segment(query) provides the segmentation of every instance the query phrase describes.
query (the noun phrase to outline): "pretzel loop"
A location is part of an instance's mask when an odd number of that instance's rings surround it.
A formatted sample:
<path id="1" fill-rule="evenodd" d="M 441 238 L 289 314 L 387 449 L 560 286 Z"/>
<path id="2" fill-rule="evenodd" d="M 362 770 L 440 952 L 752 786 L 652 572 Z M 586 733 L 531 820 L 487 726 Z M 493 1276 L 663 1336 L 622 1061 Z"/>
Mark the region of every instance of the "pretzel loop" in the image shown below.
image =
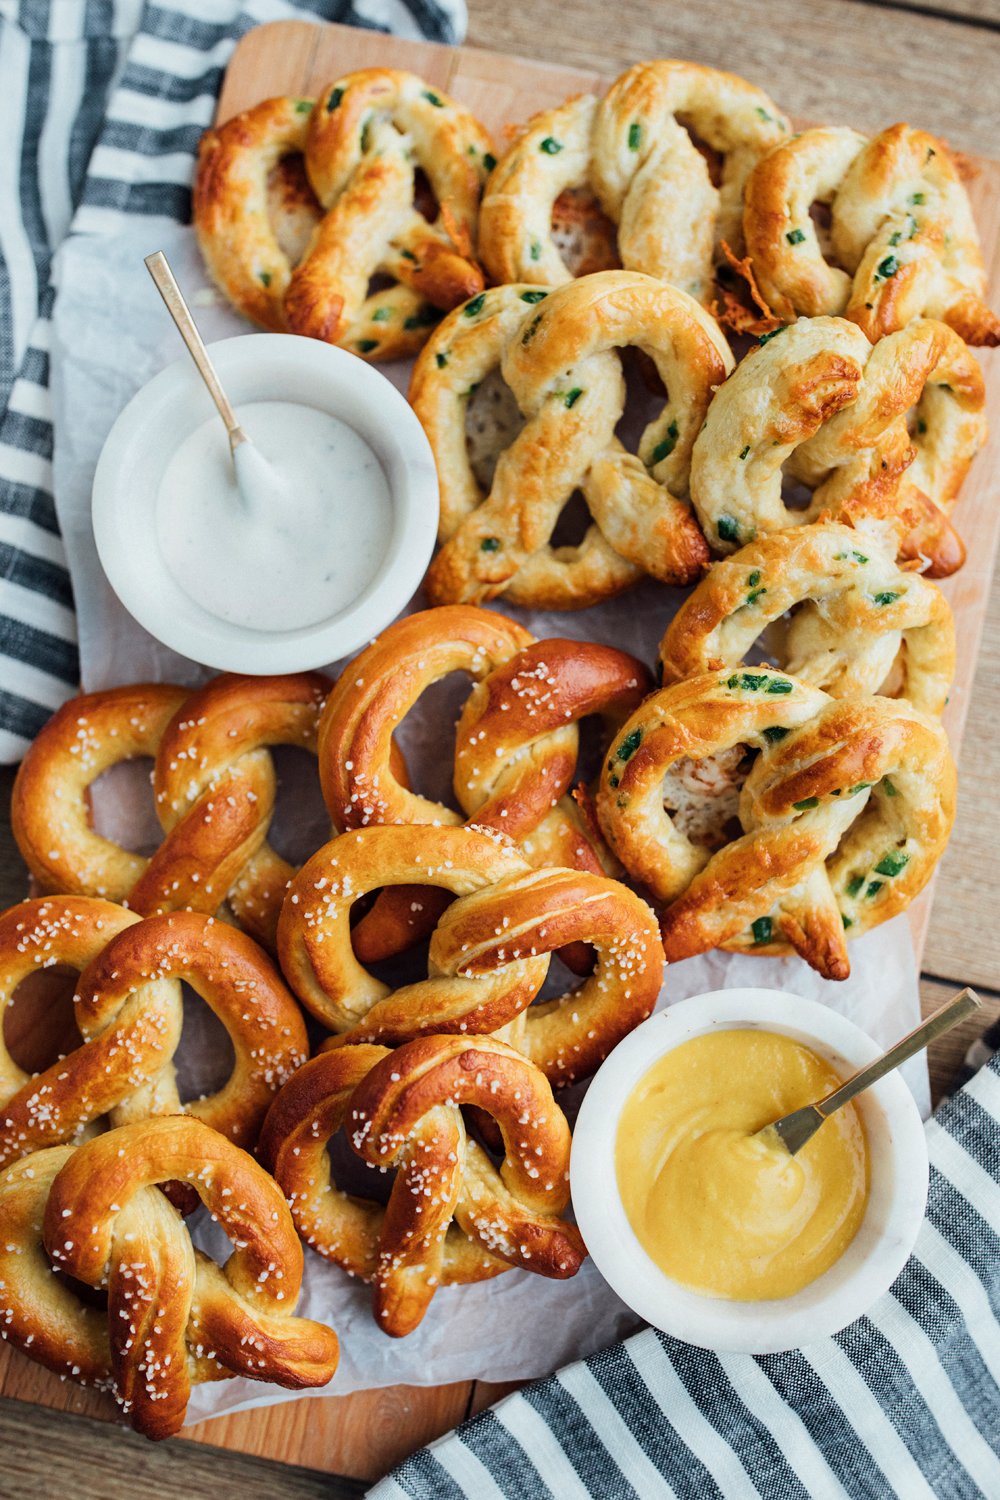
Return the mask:
<path id="1" fill-rule="evenodd" d="M 985 435 L 984 386 L 974 359 L 954 333 L 932 320 L 919 320 L 872 347 L 856 326 L 841 319 L 815 318 L 780 329 L 746 357 L 713 402 L 694 449 L 691 470 L 691 498 L 714 549 L 727 554 L 761 533 L 813 522 L 826 514 L 865 525 L 906 557 L 918 555 L 933 574 L 947 574 L 960 565 L 965 552 L 947 517 L 965 473 Z M 813 492 L 805 509 L 790 509 L 782 496 L 783 467 Z M 929 487 L 926 493 L 905 472 L 919 453 L 922 463 L 916 474 Z M 922 409 L 926 400 L 936 408 L 933 430 Z M 949 373 L 959 373 L 957 390 L 945 393 Z M 912 441 L 905 420 L 913 408 L 916 429 Z"/>
<path id="2" fill-rule="evenodd" d="M 896 124 L 867 141 L 850 129 L 812 128 L 777 146 L 757 164 L 747 181 L 743 220 L 747 248 L 756 282 L 773 312 L 786 322 L 798 315 L 841 314 L 857 324 L 874 343 L 920 317 L 939 318 L 970 344 L 996 345 L 1000 340 L 1000 319 L 985 304 L 986 275 L 970 206 L 957 169 L 943 141 L 905 124 Z M 830 228 L 823 244 L 809 213 L 814 201 L 829 207 Z"/>
<path id="3" fill-rule="evenodd" d="M 145 915 L 184 908 L 210 914 L 226 905 L 258 940 L 272 945 L 277 915 L 292 868 L 266 843 L 277 789 L 269 747 L 286 743 L 315 751 L 316 726 L 330 683 L 316 673 L 249 679 L 225 673 L 191 695 L 172 685 L 141 685 L 82 696 L 64 705 L 38 735 L 19 771 L 11 810 L 16 840 L 34 876 L 44 888 L 114 898 Z M 153 754 L 155 807 L 166 836 L 149 860 L 95 833 L 90 825 L 89 789 L 99 776 L 119 762 Z"/>
<path id="4" fill-rule="evenodd" d="M 327 86 L 310 117 L 305 150 L 309 178 L 326 212 L 300 265 L 293 271 L 284 303 L 290 331 L 345 344 L 356 352 L 374 358 L 401 357 L 421 347 L 438 308 L 451 308 L 482 289 L 483 279 L 472 251 L 491 140 L 472 115 L 456 102 L 410 73 L 375 67 L 348 75 Z M 415 170 L 424 171 L 438 206 L 430 223 L 414 204 Z M 369 294 L 369 282 L 380 273 L 393 277 L 397 285 Z"/>
<path id="5" fill-rule="evenodd" d="M 374 1301 L 374 1313 L 388 1332 L 405 1333 L 420 1319 L 437 1283 L 434 1272 L 412 1257 L 412 1242 L 441 1244 L 452 1215 L 470 1240 L 503 1262 L 558 1279 L 575 1275 L 586 1253 L 577 1230 L 557 1217 L 568 1203 L 569 1129 L 543 1075 L 513 1049 L 493 1038 L 464 1039 L 436 1036 L 417 1039 L 375 1064 L 352 1093 L 347 1110 L 351 1144 L 361 1157 L 375 1166 L 402 1165 L 405 1179 L 394 1187 L 382 1228 Z M 429 1117 L 451 1116 L 457 1131 L 443 1162 L 430 1142 L 419 1152 L 420 1181 L 428 1180 L 431 1190 L 415 1205 L 406 1185 L 406 1164 L 413 1160 L 413 1132 L 426 1130 Z M 458 1108 L 465 1103 L 483 1110 L 497 1122 L 503 1138 L 504 1158 L 499 1173 L 481 1147 L 465 1139 Z M 433 1235 L 421 1220 L 432 1215 Z"/>
<path id="6" fill-rule="evenodd" d="M 184 1113 L 203 1120 L 241 1144 L 252 1145 L 274 1093 L 308 1053 L 303 1019 L 279 976 L 262 951 L 244 934 L 196 913 L 180 912 L 141 921 L 122 909 L 94 899 L 69 897 L 27 901 L 0 917 L 0 1010 L 5 1007 L 19 982 L 38 963 L 62 963 L 82 969 L 73 1001 L 82 1044 L 34 1077 L 21 1072 L 1 1047 L 0 1164 L 50 1143 L 79 1139 L 87 1126 L 107 1113 L 116 1126 L 162 1114 Z M 183 1013 L 180 980 L 190 983 L 225 1025 L 234 1050 L 234 1065 L 227 1081 L 216 1093 L 181 1104 L 172 1059 L 180 1041 Z"/>
<path id="7" fill-rule="evenodd" d="M 400 1041 L 424 1032 L 463 1030 L 491 1032 L 508 1022 L 533 999 L 545 978 L 548 959 L 527 957 L 483 984 L 456 973 L 433 974 L 428 979 L 393 992 L 358 962 L 351 945 L 350 910 L 357 898 L 387 885 L 439 886 L 459 896 L 529 868 L 508 841 L 480 830 L 439 827 L 403 827 L 375 826 L 342 836 L 316 853 L 292 883 L 280 922 L 278 937 L 282 966 L 300 1000 L 322 1023 L 349 1041 Z"/>
<path id="8" fill-rule="evenodd" d="M 685 500 L 691 451 L 713 391 L 733 365 L 727 345 L 713 320 L 688 295 L 638 273 L 604 271 L 545 294 L 542 289 L 511 285 L 489 291 L 446 318 L 421 355 L 413 374 L 410 397 L 435 450 L 442 490 L 442 546 L 427 575 L 433 602 L 483 601 L 505 592 L 513 602 L 549 608 L 577 608 L 619 592 L 644 570 L 669 583 L 686 583 L 704 571 L 708 552 Z M 499 368 L 525 422 L 497 460 L 489 491 L 479 483 L 465 445 L 465 402 L 473 386 Z M 669 395 L 640 437 L 638 457 L 627 455 L 614 432 L 625 405 L 625 386 L 616 350 L 635 345 L 651 357 Z M 589 503 L 593 521 L 578 547 L 556 547 L 551 540 L 561 511 L 579 488 Z"/>
<path id="9" fill-rule="evenodd" d="M 644 667 L 633 658 L 610 648 L 571 642 L 533 643 L 529 633 L 500 615 L 466 606 L 452 606 L 408 617 L 390 627 L 358 657 L 331 693 L 320 730 L 320 774 L 333 821 L 339 827 L 363 827 L 374 822 L 449 824 L 460 820 L 454 810 L 403 787 L 391 766 L 393 731 L 425 690 L 453 670 L 465 670 L 474 681 L 456 732 L 454 788 L 467 820 L 504 834 L 520 845 L 532 863 L 568 865 L 600 872 L 608 857 L 598 832 L 586 826 L 568 792 L 577 767 L 578 719 L 599 712 L 615 724 L 637 704 L 650 681 Z M 395 887 L 384 891 L 352 931 L 355 953 L 365 963 L 399 950 L 430 932 L 447 901 L 443 892 Z"/>
<path id="10" fill-rule="evenodd" d="M 639 63 L 615 81 L 602 101 L 584 95 L 536 115 L 517 135 L 489 179 L 482 207 L 480 249 L 494 282 L 534 281 L 553 286 L 567 282 L 573 273 L 559 246 L 560 206 L 568 193 L 595 195 L 617 232 L 616 248 L 623 266 L 673 284 L 706 304 L 712 294 L 714 257 L 720 240 L 740 245 L 740 213 L 744 181 L 757 159 L 784 136 L 789 126 L 765 92 L 731 74 L 672 59 Z M 703 149 L 718 169 L 719 187 L 715 187 Z"/>
<path id="11" fill-rule="evenodd" d="M 454 1193 L 461 1172 L 454 1171 L 467 1144 L 460 1114 L 445 1108 L 433 1109 L 412 1131 L 398 1167 L 391 1216 L 381 1204 L 337 1189 L 332 1183 L 328 1142 L 344 1125 L 353 1092 L 379 1060 L 390 1055 L 385 1048 L 360 1044 L 320 1053 L 296 1073 L 274 1101 L 261 1136 L 260 1154 L 285 1192 L 299 1234 L 316 1252 L 366 1281 L 383 1280 L 386 1315 L 380 1319 L 387 1332 L 397 1337 L 419 1324 L 437 1285 L 466 1284 L 500 1275 L 508 1264 L 484 1249 L 452 1222 Z M 452 1212 L 442 1216 L 441 1201 L 423 1192 L 427 1169 Z M 413 1214 L 413 1200 L 418 1193 L 423 1213 Z M 390 1252 L 382 1254 L 383 1232 Z M 416 1220 L 420 1228 L 407 1237 Z M 388 1282 L 398 1293 L 394 1300 Z"/>
<path id="12" fill-rule="evenodd" d="M 338 1346 L 332 1329 L 291 1316 L 301 1285 L 302 1250 L 280 1189 L 253 1159 L 198 1120 L 172 1117 L 122 1127 L 92 1140 L 70 1154 L 50 1187 L 42 1233 L 49 1257 L 72 1276 L 94 1287 L 107 1287 L 111 1362 L 118 1394 L 136 1427 L 151 1437 L 168 1437 L 182 1425 L 191 1383 L 238 1374 L 292 1388 L 325 1384 L 337 1366 Z M 230 1235 L 236 1246 L 222 1270 L 193 1249 L 181 1219 L 154 1186 L 175 1179 L 189 1184 Z"/>
<path id="13" fill-rule="evenodd" d="M 785 670 L 839 698 L 885 690 L 909 700 L 916 709 L 938 715 L 943 711 L 954 675 L 955 633 L 951 609 L 940 590 L 911 571 L 903 572 L 870 538 L 847 526 L 827 522 L 770 533 L 719 562 L 672 619 L 660 647 L 665 685 L 708 670 L 740 665 L 763 632 Z"/>
<path id="14" fill-rule="evenodd" d="M 202 136 L 194 192 L 194 221 L 200 247 L 212 277 L 241 313 L 266 327 L 300 333 L 342 345 L 368 360 L 399 358 L 417 352 L 440 313 L 481 290 L 484 281 L 474 256 L 480 190 L 492 161 L 489 136 L 466 109 L 410 73 L 374 67 L 349 74 L 328 85 L 319 100 L 271 98 Z M 308 181 L 301 181 L 291 165 L 304 160 Z M 372 281 L 388 278 L 392 284 L 369 291 Z M 432 215 L 423 183 L 435 201 Z"/>
<path id="15" fill-rule="evenodd" d="M 718 945 L 736 951 L 797 952 L 828 978 L 847 977 L 846 934 L 857 935 L 904 909 L 928 881 L 955 819 L 955 770 L 941 725 L 903 700 L 855 697 L 838 702 L 805 683 L 766 667 L 692 677 L 654 694 L 627 724 L 606 763 L 596 806 L 606 834 L 630 872 L 644 880 L 666 906 L 660 921 L 668 962 Z M 758 753 L 741 790 L 739 764 L 748 749 Z M 706 826 L 703 811 L 714 799 L 721 814 Z M 728 827 L 732 815 L 738 816 L 737 834 Z"/>

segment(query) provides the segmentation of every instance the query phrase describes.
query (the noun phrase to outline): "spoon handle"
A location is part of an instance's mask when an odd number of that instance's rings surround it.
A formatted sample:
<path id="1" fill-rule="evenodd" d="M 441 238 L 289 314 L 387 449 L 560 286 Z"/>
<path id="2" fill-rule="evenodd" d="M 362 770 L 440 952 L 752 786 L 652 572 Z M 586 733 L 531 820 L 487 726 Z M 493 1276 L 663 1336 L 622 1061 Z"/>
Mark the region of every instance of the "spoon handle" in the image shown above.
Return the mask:
<path id="1" fill-rule="evenodd" d="M 144 258 L 145 264 L 225 424 L 232 451 L 247 438 L 224 391 L 193 317 L 163 252 L 158 251 Z"/>
<path id="2" fill-rule="evenodd" d="M 967 987 L 942 1006 L 917 1027 L 872 1063 L 851 1077 L 839 1088 L 818 1102 L 815 1107 L 824 1118 L 828 1116 L 872 1084 L 970 1015 L 981 1006 L 981 1001 L 975 991 Z"/>

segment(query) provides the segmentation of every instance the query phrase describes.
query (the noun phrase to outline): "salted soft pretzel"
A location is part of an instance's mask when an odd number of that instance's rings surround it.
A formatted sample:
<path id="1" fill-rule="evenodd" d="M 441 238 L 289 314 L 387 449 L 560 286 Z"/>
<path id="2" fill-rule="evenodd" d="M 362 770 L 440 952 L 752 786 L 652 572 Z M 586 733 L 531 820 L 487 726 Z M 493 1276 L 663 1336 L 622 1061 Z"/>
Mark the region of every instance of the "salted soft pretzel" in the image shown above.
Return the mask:
<path id="1" fill-rule="evenodd" d="M 745 357 L 714 399 L 691 456 L 691 498 L 713 550 L 727 554 L 760 535 L 828 516 L 870 525 L 905 558 L 917 561 L 936 577 L 954 571 L 964 559 L 964 549 L 947 518 L 970 462 L 985 438 L 985 390 L 979 365 L 956 333 L 935 320 L 919 319 L 873 346 L 857 326 L 841 318 L 802 319 L 767 336 Z M 789 508 L 782 496 L 783 471 L 813 491 L 805 509 Z M 906 419 L 911 412 L 915 430 L 910 434 Z"/>
<path id="2" fill-rule="evenodd" d="M 294 1389 L 325 1385 L 337 1370 L 338 1338 L 328 1326 L 293 1316 L 301 1282 L 303 1252 L 280 1188 L 250 1156 L 198 1119 L 169 1116 L 119 1128 L 78 1147 L 40 1151 L 0 1173 L 0 1330 L 15 1347 L 65 1378 L 112 1389 L 133 1427 L 153 1439 L 167 1438 L 181 1429 L 192 1385 L 240 1375 Z M 182 1219 L 155 1185 L 179 1180 L 191 1186 L 237 1247 L 222 1268 L 193 1247 Z M 53 1267 L 107 1295 L 107 1310 L 87 1304 Z"/>
<path id="3" fill-rule="evenodd" d="M 732 356 L 716 322 L 688 295 L 638 272 L 610 271 L 579 279 L 552 292 L 520 285 L 498 287 L 481 294 L 445 319 L 421 354 L 413 373 L 410 398 L 434 449 L 441 491 L 440 550 L 427 575 L 428 593 L 435 604 L 484 601 L 503 593 L 513 603 L 549 608 L 579 608 L 617 594 L 645 572 L 674 585 L 698 578 L 708 562 L 705 543 L 686 500 L 691 451 L 713 393 L 732 367 Z M 471 391 L 499 371 L 524 423 L 499 454 L 490 484 L 479 481 L 468 452 L 465 413 Z M 614 435 L 625 405 L 625 380 L 616 350 L 635 346 L 650 357 L 667 392 L 662 408 L 641 434 L 637 455 L 629 454 Z M 577 490 L 583 493 L 593 520 L 579 546 L 554 546 L 551 539 L 561 512 Z"/>
<path id="4" fill-rule="evenodd" d="M 880 691 L 883 685 L 924 713 L 941 714 L 954 677 L 955 627 L 951 609 L 939 588 L 910 570 L 902 571 L 871 537 L 835 522 L 819 522 L 768 534 L 715 564 L 670 622 L 660 648 L 664 685 L 709 670 L 739 666 L 763 631 L 769 647 L 781 636 L 776 658 L 783 669 L 839 698 Z"/>
<path id="5" fill-rule="evenodd" d="M 271 99 L 207 132 L 201 142 L 194 196 L 194 223 L 209 272 L 240 311 L 269 328 L 286 329 L 342 345 L 368 359 L 397 358 L 417 351 L 439 314 L 482 289 L 483 278 L 473 255 L 480 191 L 492 161 L 489 136 L 465 108 L 415 75 L 396 70 L 373 68 L 346 75 L 330 84 L 317 100 Z M 296 264 L 282 244 L 268 191 L 269 176 L 284 157 L 302 152 L 317 211 L 313 231 Z M 416 204 L 418 171 L 425 176 L 437 213 L 429 220 Z M 376 276 L 393 283 L 369 295 L 369 284 Z"/>
<path id="6" fill-rule="evenodd" d="M 532 864 L 568 866 L 600 873 L 610 862 L 598 831 L 588 824 L 569 793 L 577 770 L 580 719 L 599 712 L 614 727 L 636 707 L 652 683 L 646 668 L 633 657 L 609 647 L 561 640 L 538 642 L 520 626 L 498 614 L 470 606 L 448 606 L 404 618 L 386 629 L 344 672 L 328 698 L 318 735 L 321 783 L 332 820 L 339 831 L 377 823 L 458 824 L 462 816 L 443 803 L 423 797 L 401 781 L 392 764 L 394 730 L 428 687 L 455 670 L 467 672 L 475 684 L 462 712 L 455 738 L 454 792 L 467 820 L 503 833 L 519 845 Z M 445 893 L 397 888 L 384 893 L 353 929 L 355 951 L 366 963 L 399 950 L 429 933 L 446 902 Z"/>
<path id="7" fill-rule="evenodd" d="M 796 316 L 842 315 L 858 324 L 873 342 L 922 315 L 944 321 L 970 345 L 1000 344 L 1000 318 L 985 305 L 986 275 L 970 205 L 956 165 L 943 141 L 905 124 L 896 124 L 869 140 L 848 128 L 812 128 L 780 143 L 759 161 L 747 181 L 743 215 L 746 250 L 758 289 L 776 318 L 788 322 Z M 809 212 L 814 202 L 828 207 L 829 229 L 820 233 Z"/>
<path id="8" fill-rule="evenodd" d="M 940 722 L 900 699 L 858 696 L 841 700 L 771 667 L 704 673 L 652 694 L 625 726 L 605 765 L 596 807 L 606 835 L 625 865 L 664 905 L 661 927 L 668 962 L 718 946 L 739 952 L 798 953 L 827 978 L 845 978 L 850 971 L 846 942 L 906 908 L 928 881 L 949 837 L 955 810 L 955 769 Z"/>
<path id="9" fill-rule="evenodd" d="M 214 914 L 225 903 L 238 921 L 260 941 L 272 943 L 278 912 L 292 868 L 266 843 L 276 795 L 276 777 L 268 746 L 290 744 L 313 750 L 320 711 L 330 683 L 316 673 L 271 677 L 221 675 L 194 693 L 169 684 L 141 684 L 71 698 L 44 726 L 20 766 L 12 801 L 12 828 L 22 855 L 42 890 L 106 897 L 142 914 L 185 908 Z M 104 772 L 121 761 L 154 756 L 154 802 L 165 838 L 149 859 L 97 834 L 90 824 L 89 789 Z"/>
<path id="10" fill-rule="evenodd" d="M 593 1071 L 617 1042 L 652 1011 L 661 986 L 662 959 L 653 915 L 642 901 L 618 882 L 586 871 L 559 869 L 532 870 L 502 835 L 474 827 L 400 827 L 385 824 L 343 835 L 314 855 L 292 883 L 279 924 L 279 947 L 284 973 L 307 1009 L 337 1035 L 337 1043 L 375 1042 L 397 1044 L 428 1033 L 492 1033 L 500 1030 L 555 1083 L 564 1084 Z M 351 944 L 350 913 L 353 902 L 373 889 L 400 884 L 442 888 L 459 897 L 441 917 L 431 937 L 427 979 L 392 990 L 359 962 Z M 552 951 L 583 942 L 597 955 L 593 971 L 576 989 L 532 1007 L 546 978 Z"/>
<path id="11" fill-rule="evenodd" d="M 74 1014 L 82 1043 L 38 1074 L 28 1075 L 14 1061 L 0 1037 L 0 1165 L 43 1146 L 80 1139 L 90 1125 L 107 1114 L 116 1126 L 155 1115 L 187 1113 L 243 1145 L 253 1145 L 273 1094 L 309 1054 L 304 1022 L 297 1005 L 268 956 L 243 932 L 201 914 L 180 912 L 143 919 L 100 899 L 69 896 L 28 900 L 0 915 L 0 1022 L 20 982 L 41 967 L 64 965 L 81 971 L 74 997 Z M 231 1075 L 216 1091 L 182 1105 L 172 1059 L 180 1041 L 183 1013 L 181 980 L 191 985 L 225 1026 L 233 1052 Z"/>
<path id="12" fill-rule="evenodd" d="M 486 1279 L 514 1266 L 560 1280 L 575 1275 L 586 1253 L 577 1229 L 559 1217 L 569 1200 L 569 1128 L 543 1074 L 511 1047 L 491 1037 L 427 1036 L 389 1053 L 372 1046 L 348 1047 L 315 1057 L 280 1094 L 267 1118 L 261 1151 L 289 1200 L 298 1231 L 321 1255 L 374 1283 L 373 1310 L 380 1327 L 393 1336 L 404 1336 L 420 1323 L 438 1286 Z M 327 1140 L 344 1124 L 353 1149 L 371 1166 L 396 1168 L 396 1177 L 386 1209 L 337 1191 L 331 1184 Z M 498 1170 L 482 1147 L 467 1138 L 461 1112 L 465 1104 L 491 1115 L 503 1137 L 503 1162 Z"/>
<path id="13" fill-rule="evenodd" d="M 722 239 L 736 248 L 742 243 L 741 210 L 744 181 L 760 156 L 786 137 L 789 125 L 766 93 L 734 75 L 680 60 L 638 63 L 619 78 L 600 101 L 586 94 L 533 117 L 502 156 L 488 182 L 482 205 L 480 239 L 483 262 L 496 282 L 532 281 L 557 286 L 572 277 L 553 226 L 567 191 L 590 190 L 616 230 L 621 265 L 667 281 L 706 303 L 712 295 L 714 262 Z"/>

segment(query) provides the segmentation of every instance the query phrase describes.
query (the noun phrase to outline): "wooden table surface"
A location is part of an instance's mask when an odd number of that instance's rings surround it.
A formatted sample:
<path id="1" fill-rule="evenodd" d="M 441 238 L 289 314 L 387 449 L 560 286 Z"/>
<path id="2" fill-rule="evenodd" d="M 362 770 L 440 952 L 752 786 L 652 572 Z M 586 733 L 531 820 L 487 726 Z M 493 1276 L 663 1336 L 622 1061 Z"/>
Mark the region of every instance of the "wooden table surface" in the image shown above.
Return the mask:
<path id="1" fill-rule="evenodd" d="M 614 73 L 643 57 L 676 56 L 735 70 L 770 91 L 787 112 L 873 130 L 903 118 L 944 136 L 958 149 L 1000 158 L 1000 0 L 706 0 L 688 7 L 661 0 L 636 0 L 613 8 L 604 0 L 505 0 L 469 0 L 469 44 Z M 0 1499 L 43 1500 L 60 1491 L 78 1500 L 130 1500 L 136 1489 L 152 1488 L 160 1500 L 191 1500 L 239 1493 L 243 1499 L 359 1496 L 366 1484 L 212 1449 L 212 1423 L 202 1424 L 195 1443 L 179 1438 L 158 1446 L 88 1418 L 0 1400 Z M 927 1009 L 965 982 L 977 985 L 992 1016 L 1000 1015 L 1000 935 L 996 875 L 1000 830 L 1000 573 L 994 584 L 961 759 L 959 811 L 955 831 L 939 875 L 920 988 Z M 413 1446 L 403 1391 L 394 1408 L 373 1394 L 371 1422 L 380 1428 L 377 1476 Z M 10 834 L 8 812 L 12 773 L 0 770 L 0 909 L 22 897 L 26 874 Z M 951 1080 L 968 1038 L 954 1034 L 936 1047 L 930 1071 L 936 1095 Z M 426 1441 L 466 1415 L 468 1386 L 460 1386 L 451 1402 L 445 1390 Z M 501 1394 L 479 1384 L 475 1405 Z M 311 1402 L 294 1408 L 301 1421 L 310 1422 Z"/>

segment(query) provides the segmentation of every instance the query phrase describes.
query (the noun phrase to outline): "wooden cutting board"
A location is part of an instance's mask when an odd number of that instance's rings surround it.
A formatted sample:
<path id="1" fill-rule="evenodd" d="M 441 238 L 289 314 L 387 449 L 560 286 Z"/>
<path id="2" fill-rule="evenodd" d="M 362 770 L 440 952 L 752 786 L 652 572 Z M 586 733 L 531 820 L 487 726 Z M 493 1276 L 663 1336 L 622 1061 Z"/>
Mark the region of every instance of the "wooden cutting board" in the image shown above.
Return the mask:
<path id="1" fill-rule="evenodd" d="M 406 40 L 330 24 L 288 21 L 267 24 L 249 32 L 235 50 L 226 73 L 217 111 L 218 123 L 272 95 L 315 96 L 334 77 L 361 67 L 390 66 L 415 71 L 468 106 L 503 145 L 507 129 L 578 92 L 603 92 L 609 80 L 598 73 L 547 65 L 495 53 Z M 299 1400 L 186 1428 L 185 1436 L 225 1448 L 336 1473 L 374 1479 L 406 1454 L 497 1397 L 498 1389 L 473 1381 L 435 1388 L 391 1388 L 349 1396 Z M 944 719 L 957 757 L 965 723 L 1000 531 L 1000 496 L 992 476 L 1000 461 L 1000 353 L 984 355 L 993 438 L 973 466 L 955 518 L 969 553 L 963 570 L 942 585 L 955 611 L 959 645 L 958 675 Z M 0 1395 L 112 1420 L 116 1413 L 110 1400 L 67 1383 L 4 1346 L 0 1350 Z M 982 160 L 971 163 L 975 173 L 968 186 L 990 272 L 992 304 L 1000 304 L 1000 163 Z M 918 967 L 930 914 L 932 893 L 929 889 L 909 912 Z M 489 1350 L 482 1351 L 484 1376 L 489 1371 Z"/>

